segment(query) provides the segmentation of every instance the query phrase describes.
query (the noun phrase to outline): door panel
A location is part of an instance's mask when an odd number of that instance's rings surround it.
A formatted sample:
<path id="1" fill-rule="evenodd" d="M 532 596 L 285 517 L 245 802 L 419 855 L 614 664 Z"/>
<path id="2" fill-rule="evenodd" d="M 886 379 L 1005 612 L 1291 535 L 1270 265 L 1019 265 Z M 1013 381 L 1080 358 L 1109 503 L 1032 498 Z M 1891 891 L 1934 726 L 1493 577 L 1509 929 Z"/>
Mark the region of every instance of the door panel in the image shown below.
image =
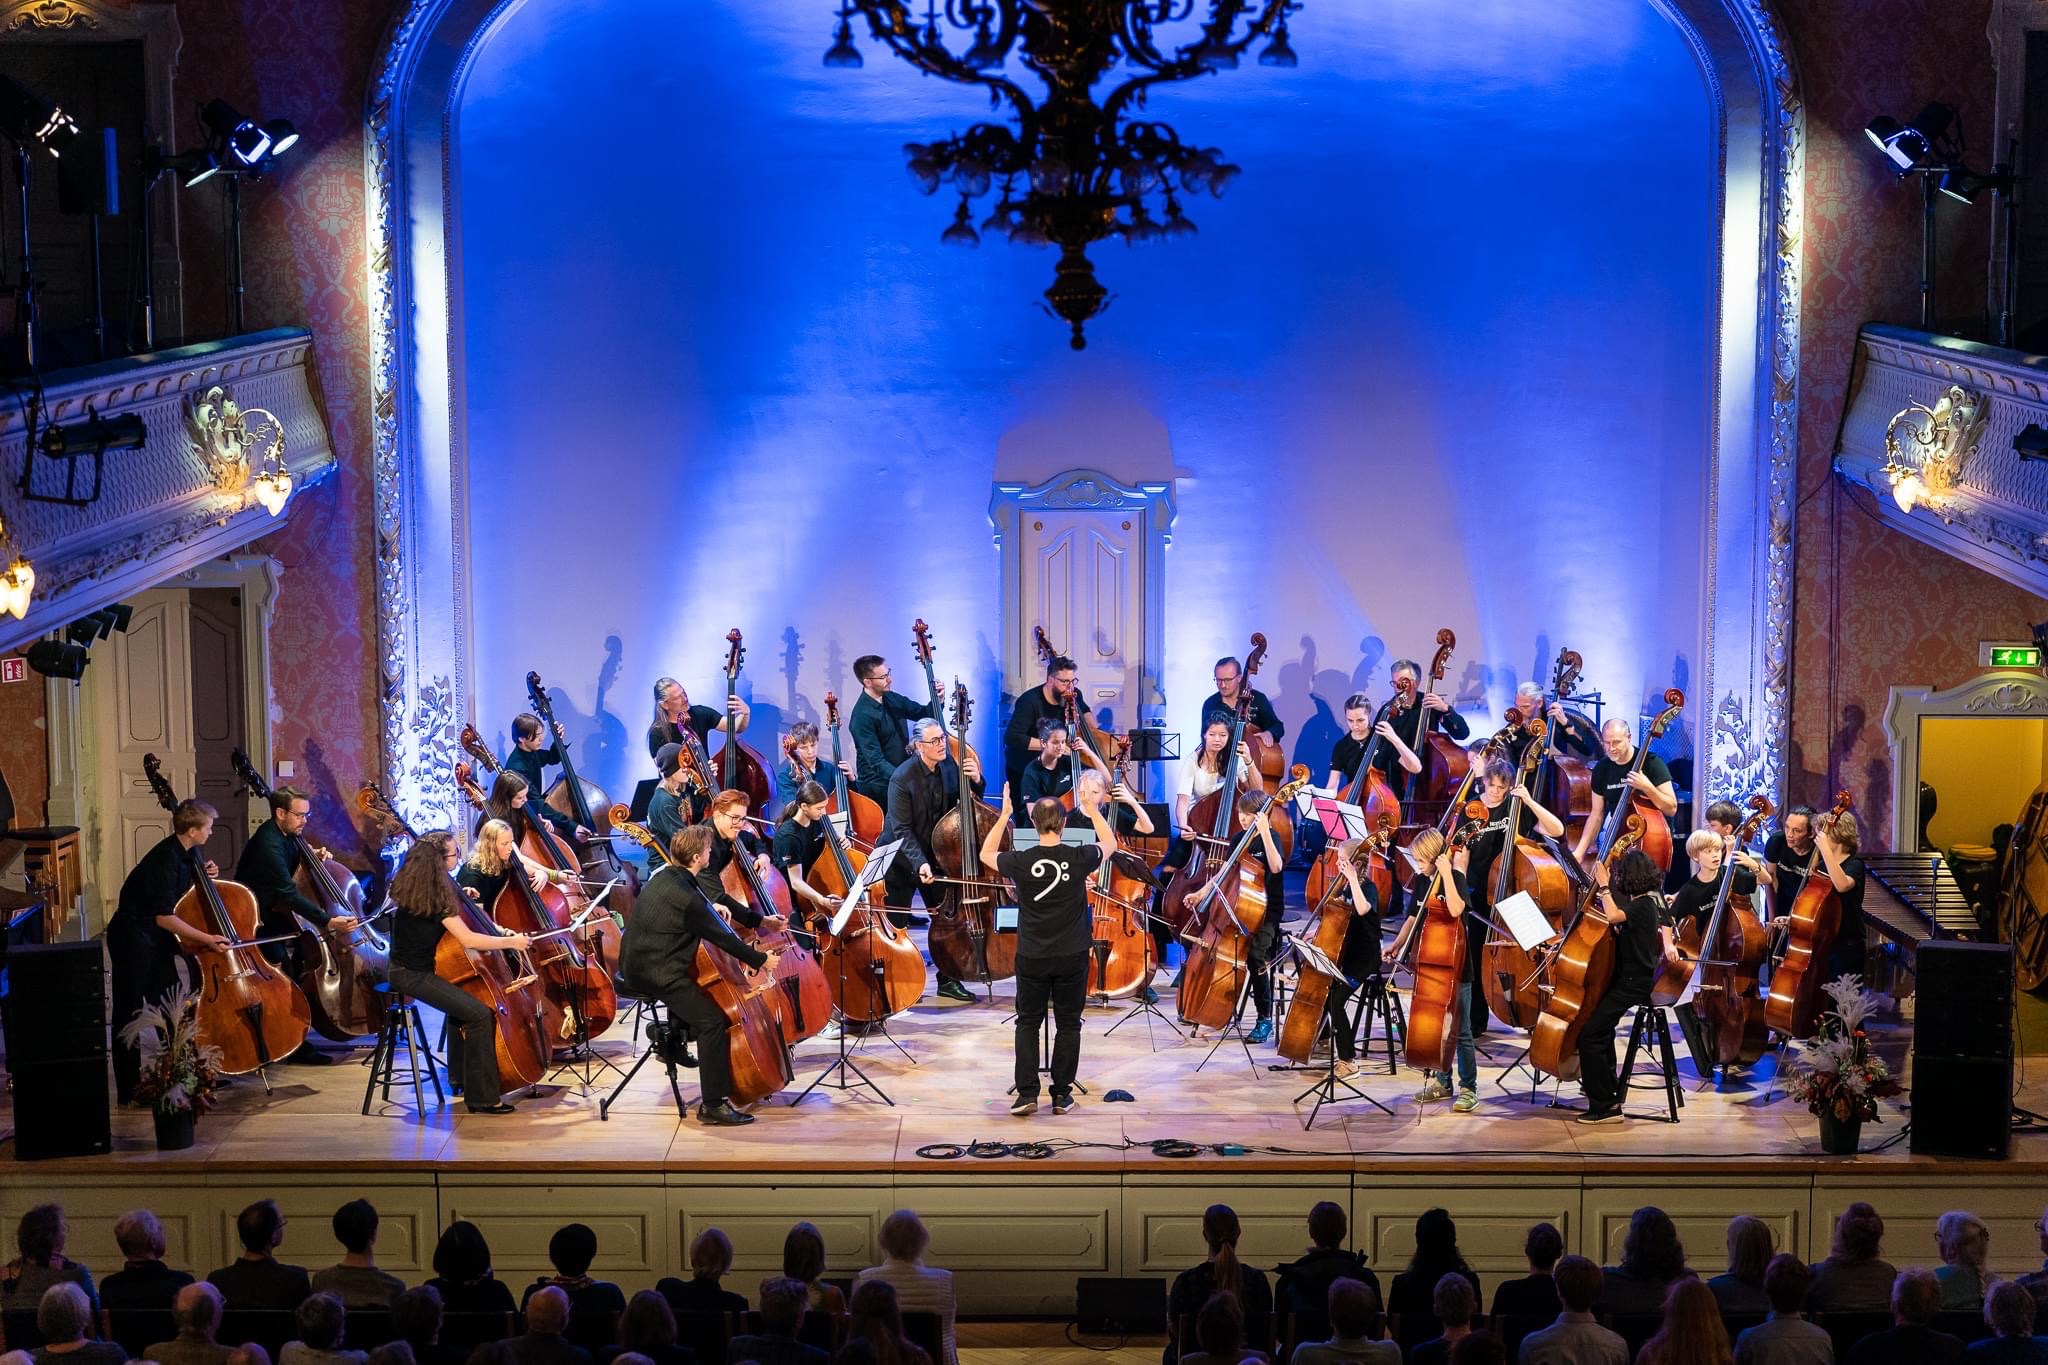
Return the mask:
<path id="1" fill-rule="evenodd" d="M 193 722 L 194 778 L 191 795 L 214 806 L 222 815 L 205 850 L 226 873 L 231 872 L 248 837 L 252 802 L 232 768 L 231 750 L 247 748 L 244 699 L 242 621 L 239 594 L 232 589 L 215 588 L 190 591 L 190 693 Z"/>
<path id="2" fill-rule="evenodd" d="M 1020 619 L 1029 625 L 1043 625 L 1052 644 L 1076 661 L 1079 687 L 1098 724 L 1122 730 L 1132 724 L 1137 714 L 1137 686 L 1143 670 L 1144 603 L 1138 526 L 1126 511 L 1037 511 L 1023 521 Z M 1031 665 L 1019 671 L 1027 678 L 1042 678 L 1042 671 Z"/>
<path id="3" fill-rule="evenodd" d="M 95 647 L 87 676 L 104 701 L 97 753 L 100 791 L 116 793 L 109 836 L 101 842 L 100 886 L 115 889 L 144 852 L 169 833 L 169 818 L 152 792 L 144 774 L 143 757 L 153 752 L 161 762 L 163 774 L 179 797 L 190 796 L 194 785 L 194 760 L 191 727 L 188 598 L 185 592 L 154 590 L 135 598 L 128 632 L 117 633 Z M 111 914 L 112 893 L 103 897 Z"/>

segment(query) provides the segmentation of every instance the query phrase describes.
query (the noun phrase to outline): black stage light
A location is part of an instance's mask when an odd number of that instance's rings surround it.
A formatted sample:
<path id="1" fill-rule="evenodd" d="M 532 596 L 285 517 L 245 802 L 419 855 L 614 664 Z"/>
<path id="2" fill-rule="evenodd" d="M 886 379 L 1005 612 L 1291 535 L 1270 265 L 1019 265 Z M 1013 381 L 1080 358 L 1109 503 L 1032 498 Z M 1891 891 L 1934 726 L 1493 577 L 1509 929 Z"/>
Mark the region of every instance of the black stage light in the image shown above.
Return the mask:
<path id="1" fill-rule="evenodd" d="M 2017 180 L 2009 171 L 1997 170 L 1990 174 L 1979 174 L 1959 165 L 1943 171 L 1937 186 L 1942 194 L 1964 204 L 1973 204 L 1981 193 L 1988 191 L 2000 194 L 2009 193 Z"/>
<path id="2" fill-rule="evenodd" d="M 12 78 L 0 74 L 0 133 L 20 144 L 36 143 L 56 159 L 79 135 L 79 128 L 75 120 L 60 108 Z"/>
<path id="3" fill-rule="evenodd" d="M 216 99 L 208 103 L 201 112 L 201 120 L 210 132 L 213 146 L 219 151 L 224 151 L 243 167 L 255 166 L 270 151 L 272 143 L 270 134 L 253 122 L 243 116 L 224 100 Z"/>
<path id="4" fill-rule="evenodd" d="M 1885 116 L 1878 117 L 1866 126 L 1866 134 L 1902 174 L 1915 170 L 1936 156 L 1945 146 L 1945 138 L 1956 117 L 1955 107 L 1934 101 L 1926 105 L 1911 123 L 1902 126 L 1895 120 Z"/>
<path id="5" fill-rule="evenodd" d="M 133 607 L 123 602 L 104 609 L 103 613 L 111 618 L 111 632 L 125 634 L 129 628 L 133 613 Z"/>
<path id="6" fill-rule="evenodd" d="M 71 680 L 80 680 L 89 657 L 84 646 L 55 639 L 43 639 L 32 644 L 25 653 L 26 662 L 31 669 L 42 676 Z"/>
<path id="7" fill-rule="evenodd" d="M 300 136 L 294 125 L 288 120 L 279 118 L 268 120 L 263 126 L 263 130 L 270 140 L 269 155 L 273 158 L 284 154 L 296 144 Z"/>
<path id="8" fill-rule="evenodd" d="M 2031 422 L 2014 437 L 2013 446 L 2022 461 L 2037 461 L 2048 460 L 2048 429 Z"/>
<path id="9" fill-rule="evenodd" d="M 129 413 L 109 418 L 92 417 L 65 425 L 47 427 L 40 441 L 41 450 L 52 459 L 99 451 L 142 448 L 146 440 L 146 426 L 140 414 Z"/>
<path id="10" fill-rule="evenodd" d="M 103 638 L 111 631 L 111 616 L 96 612 L 80 618 L 69 625 L 65 632 L 67 638 L 80 645 L 89 647 L 99 639 Z"/>

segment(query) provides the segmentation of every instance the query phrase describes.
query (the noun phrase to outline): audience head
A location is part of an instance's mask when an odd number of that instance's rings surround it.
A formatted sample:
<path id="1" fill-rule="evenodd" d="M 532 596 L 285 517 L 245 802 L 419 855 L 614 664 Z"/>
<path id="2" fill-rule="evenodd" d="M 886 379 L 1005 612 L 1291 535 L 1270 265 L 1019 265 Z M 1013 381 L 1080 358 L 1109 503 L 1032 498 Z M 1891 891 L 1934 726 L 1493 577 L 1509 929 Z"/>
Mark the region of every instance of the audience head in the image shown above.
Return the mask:
<path id="1" fill-rule="evenodd" d="M 1335 1337 L 1352 1340 L 1376 1337 L 1380 1306 L 1378 1297 L 1370 1285 L 1355 1279 L 1340 1277 L 1330 1284 L 1327 1299 L 1327 1314 L 1332 1333 Z"/>
<path id="2" fill-rule="evenodd" d="M 1812 1280 L 1811 1270 L 1798 1257 L 1789 1253 L 1778 1253 L 1771 1258 L 1763 1277 L 1763 1288 L 1774 1312 L 1788 1314 L 1799 1313 L 1807 1298 Z"/>
<path id="3" fill-rule="evenodd" d="M 1693 1276 L 1673 1281 L 1664 1298 L 1663 1324 L 1653 1339 L 1663 1348 L 1679 1344 L 1709 1349 L 1702 1351 L 1699 1358 L 1729 1359 L 1730 1346 L 1716 1297 L 1707 1284 Z M 1667 1359 L 1666 1351 L 1660 1350 L 1654 1358 Z"/>
<path id="4" fill-rule="evenodd" d="M 1993 1286 L 1986 1298 L 1984 1309 L 1985 1320 L 1997 1336 L 2003 1338 L 2015 1337 L 2024 1338 L 2033 1336 L 2037 1307 L 2031 1292 L 2014 1281 L 2004 1281 Z"/>
<path id="5" fill-rule="evenodd" d="M 766 1333 L 771 1336 L 794 1338 L 798 1331 L 808 1303 L 808 1288 L 805 1280 L 786 1275 L 764 1279 L 759 1286 L 759 1309 Z"/>
<path id="6" fill-rule="evenodd" d="M 661 1292 L 650 1289 L 636 1292 L 628 1302 L 618 1321 L 618 1339 L 625 1350 L 646 1353 L 674 1347 L 678 1336 L 678 1327 L 672 1307 Z"/>
<path id="7" fill-rule="evenodd" d="M 1988 1255 L 1989 1229 L 1976 1215 L 1964 1211 L 1953 1211 L 1942 1214 L 1937 1223 L 1935 1237 L 1938 1252 L 1944 1263 L 1952 1265 L 1967 1265 L 1982 1272 Z"/>
<path id="8" fill-rule="evenodd" d="M 826 1249 L 821 1231 L 814 1224 L 802 1220 L 791 1227 L 785 1238 L 782 1261 L 783 1274 L 808 1286 L 821 1278 L 826 1267 Z"/>
<path id="9" fill-rule="evenodd" d="M 35 1313 L 36 1326 L 49 1344 L 67 1343 L 83 1339 L 91 1322 L 91 1306 L 83 1289 L 73 1281 L 63 1281 L 49 1287 L 42 1295 Z"/>
<path id="10" fill-rule="evenodd" d="M 550 1261 L 561 1276 L 575 1278 L 587 1274 L 597 1252 L 597 1238 L 593 1229 L 580 1223 L 572 1223 L 557 1230 L 550 1239 L 548 1253 Z"/>
<path id="11" fill-rule="evenodd" d="M 1236 1298 L 1227 1294 L 1217 1293 L 1211 1295 L 1198 1311 L 1195 1326 L 1197 1344 L 1203 1352 L 1234 1359 L 1243 1343 L 1243 1317 Z"/>
<path id="12" fill-rule="evenodd" d="M 1210 1253 L 1212 1287 L 1218 1293 L 1234 1299 L 1242 1293 L 1243 1275 L 1235 1246 L 1241 1235 L 1241 1225 L 1233 1208 L 1223 1204 L 1214 1204 L 1205 1209 L 1201 1225 L 1202 1235 Z"/>
<path id="13" fill-rule="evenodd" d="M 1775 1248 L 1773 1232 L 1768 1224 L 1751 1215 L 1738 1215 L 1728 1223 L 1726 1233 L 1729 1273 L 1745 1284 L 1760 1285 Z"/>
<path id="14" fill-rule="evenodd" d="M 162 1227 L 156 1216 L 148 1210 L 133 1210 L 122 1215 L 115 1225 L 114 1234 L 118 1245 L 127 1260 L 140 1262 L 161 1259 L 165 1253 L 165 1240 Z"/>
<path id="15" fill-rule="evenodd" d="M 334 1234 L 338 1242 L 351 1254 L 363 1254 L 370 1251 L 374 1243 L 380 1218 L 370 1201 L 361 1198 L 347 1202 L 335 1211 L 332 1222 Z"/>
<path id="16" fill-rule="evenodd" d="M 1449 1357 L 1451 1365 L 1506 1365 L 1507 1359 L 1504 1342 L 1490 1331 L 1482 1329 L 1470 1333 L 1453 1344 Z"/>
<path id="17" fill-rule="evenodd" d="M 1858 1201 L 1850 1203 L 1838 1218 L 1834 1230 L 1831 1259 L 1856 1262 L 1878 1258 L 1885 1225 L 1873 1206 L 1866 1202 Z"/>
<path id="18" fill-rule="evenodd" d="M 400 1337 L 411 1343 L 429 1345 L 436 1343 L 443 1319 L 443 1303 L 439 1292 L 430 1284 L 406 1290 L 396 1299 L 391 1310 L 394 1329 Z"/>
<path id="19" fill-rule="evenodd" d="M 1463 1267 L 1464 1263 L 1458 1248 L 1456 1225 L 1448 1211 L 1440 1207 L 1429 1209 L 1415 1221 L 1415 1251 L 1410 1264 L 1411 1269 L 1443 1271 Z"/>
<path id="20" fill-rule="evenodd" d="M 883 1256 L 888 1259 L 914 1261 L 920 1258 L 928 1246 L 930 1239 L 929 1232 L 916 1213 L 906 1209 L 898 1209 L 885 1219 L 878 1233 L 877 1241 Z"/>
<path id="21" fill-rule="evenodd" d="M 885 1281 L 870 1279 L 857 1284 L 849 1304 L 848 1335 L 885 1341 L 892 1346 L 902 1340 L 901 1318 L 895 1288 Z"/>
<path id="22" fill-rule="evenodd" d="M 1333 1201 L 1320 1201 L 1310 1209 L 1307 1223 L 1312 1242 L 1316 1248 L 1330 1250 L 1341 1249 L 1348 1229 L 1347 1218 L 1342 1207 Z"/>
<path id="23" fill-rule="evenodd" d="M 209 1282 L 200 1281 L 182 1286 L 174 1296 L 172 1310 L 173 1320 L 180 1333 L 212 1341 L 223 1315 L 225 1301 L 219 1290 Z"/>
<path id="24" fill-rule="evenodd" d="M 1587 1258 L 1576 1255 L 1564 1255 L 1557 1261 L 1553 1273 L 1555 1286 L 1561 1302 L 1567 1310 L 1581 1313 L 1590 1312 L 1603 1293 L 1604 1273 L 1599 1265 Z"/>
<path id="25" fill-rule="evenodd" d="M 1547 1222 L 1538 1222 L 1530 1228 L 1525 1239 L 1525 1256 L 1533 1272 L 1551 1272 L 1563 1252 L 1563 1240 L 1558 1228 Z"/>
<path id="26" fill-rule="evenodd" d="M 1633 1275 L 1660 1282 L 1669 1282 L 1683 1273 L 1685 1266 L 1685 1254 L 1674 1223 L 1664 1211 L 1654 1206 L 1642 1206 L 1633 1213 L 1625 1238 L 1620 1266 Z"/>
<path id="27" fill-rule="evenodd" d="M 697 1235 L 690 1245 L 689 1256 L 692 1273 L 699 1278 L 717 1279 L 730 1270 L 734 1257 L 734 1249 L 728 1237 L 719 1228 L 709 1227 Z"/>
<path id="28" fill-rule="evenodd" d="M 482 1232 L 473 1222 L 458 1220 L 451 1223 L 441 1236 L 432 1257 L 431 1266 L 437 1276 L 454 1283 L 468 1283 L 482 1279 L 492 1271 L 491 1252 Z"/>
<path id="29" fill-rule="evenodd" d="M 1923 1267 L 1913 1267 L 1898 1273 L 1894 1281 L 1891 1296 L 1891 1309 L 1896 1320 L 1901 1324 L 1925 1325 L 1933 1320 L 1940 1310 L 1942 1293 L 1939 1283 L 1931 1270 Z"/>
<path id="30" fill-rule="evenodd" d="M 237 1235 L 246 1252 L 265 1256 L 282 1241 L 286 1220 L 274 1200 L 264 1199 L 250 1204 L 240 1212 L 237 1222 Z"/>
<path id="31" fill-rule="evenodd" d="M 344 1329 L 345 1307 L 337 1295 L 323 1292 L 310 1295 L 295 1309 L 295 1319 L 299 1338 L 304 1344 L 317 1350 L 331 1350 L 340 1346 Z"/>
<path id="32" fill-rule="evenodd" d="M 66 1242 L 66 1227 L 62 1207 L 53 1203 L 36 1205 L 22 1215 L 17 1227 L 17 1247 L 23 1259 L 34 1264 L 49 1265 L 61 1256 Z"/>
<path id="33" fill-rule="evenodd" d="M 570 1301 L 566 1292 L 557 1286 L 548 1285 L 538 1289 L 526 1302 L 525 1313 L 529 1334 L 559 1337 L 566 1329 L 570 1316 Z"/>
<path id="34" fill-rule="evenodd" d="M 366 1365 L 417 1365 L 417 1359 L 412 1346 L 400 1338 L 380 1345 L 368 1352 Z"/>
<path id="35" fill-rule="evenodd" d="M 255 1342 L 247 1342 L 232 1351 L 227 1360 L 227 1365 L 273 1365 L 270 1356 L 266 1348 Z"/>
<path id="36" fill-rule="evenodd" d="M 832 1365 L 878 1365 L 878 1358 L 873 1344 L 863 1337 L 849 1336 L 832 1358 Z"/>
<path id="37" fill-rule="evenodd" d="M 1477 1296 L 1470 1282 L 1460 1273 L 1452 1271 L 1439 1278 L 1434 1287 L 1432 1297 L 1432 1313 L 1445 1328 L 1468 1327 L 1477 1309 Z"/>

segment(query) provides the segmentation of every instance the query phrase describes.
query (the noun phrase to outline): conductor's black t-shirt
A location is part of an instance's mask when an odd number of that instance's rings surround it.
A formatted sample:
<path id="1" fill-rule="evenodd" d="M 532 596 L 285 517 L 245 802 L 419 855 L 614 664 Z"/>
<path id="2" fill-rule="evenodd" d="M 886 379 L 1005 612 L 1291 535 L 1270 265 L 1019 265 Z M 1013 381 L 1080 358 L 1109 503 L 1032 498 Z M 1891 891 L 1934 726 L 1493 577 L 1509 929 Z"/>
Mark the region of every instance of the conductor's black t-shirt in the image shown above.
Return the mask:
<path id="1" fill-rule="evenodd" d="M 1087 877 L 1101 865 L 1102 846 L 1091 844 L 1078 846 L 1032 846 L 998 854 L 996 870 L 1016 884 L 1019 915 L 1018 956 L 1033 958 L 1054 958 L 1087 953 L 1091 944 L 1091 922 L 1086 900 Z"/>

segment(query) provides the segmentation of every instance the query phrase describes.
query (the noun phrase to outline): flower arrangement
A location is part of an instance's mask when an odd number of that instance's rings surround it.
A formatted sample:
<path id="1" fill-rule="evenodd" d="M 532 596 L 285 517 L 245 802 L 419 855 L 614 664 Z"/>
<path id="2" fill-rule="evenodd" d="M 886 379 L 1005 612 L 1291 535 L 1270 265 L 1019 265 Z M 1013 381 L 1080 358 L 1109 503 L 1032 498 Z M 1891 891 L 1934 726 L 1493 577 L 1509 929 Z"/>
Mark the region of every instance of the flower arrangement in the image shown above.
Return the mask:
<path id="1" fill-rule="evenodd" d="M 161 1115 L 181 1113 L 203 1114 L 214 1107 L 222 1057 L 218 1047 L 200 1042 L 196 1017 L 197 1001 L 189 988 L 181 984 L 166 992 L 157 1003 L 146 1004 L 118 1035 L 122 1044 L 139 1049 L 141 1070 L 134 1094 Z"/>
<path id="2" fill-rule="evenodd" d="M 1900 1094 L 1903 1090 L 1882 1059 L 1872 1052 L 1863 1023 L 1875 1012 L 1882 998 L 1864 989 L 1859 975 L 1849 973 L 1823 987 L 1836 1006 L 1821 1016 L 1815 1037 L 1790 1043 L 1795 1073 L 1787 1093 L 1805 1102 L 1811 1113 L 1841 1122 L 1875 1121 L 1879 1118 L 1878 1099 Z"/>

